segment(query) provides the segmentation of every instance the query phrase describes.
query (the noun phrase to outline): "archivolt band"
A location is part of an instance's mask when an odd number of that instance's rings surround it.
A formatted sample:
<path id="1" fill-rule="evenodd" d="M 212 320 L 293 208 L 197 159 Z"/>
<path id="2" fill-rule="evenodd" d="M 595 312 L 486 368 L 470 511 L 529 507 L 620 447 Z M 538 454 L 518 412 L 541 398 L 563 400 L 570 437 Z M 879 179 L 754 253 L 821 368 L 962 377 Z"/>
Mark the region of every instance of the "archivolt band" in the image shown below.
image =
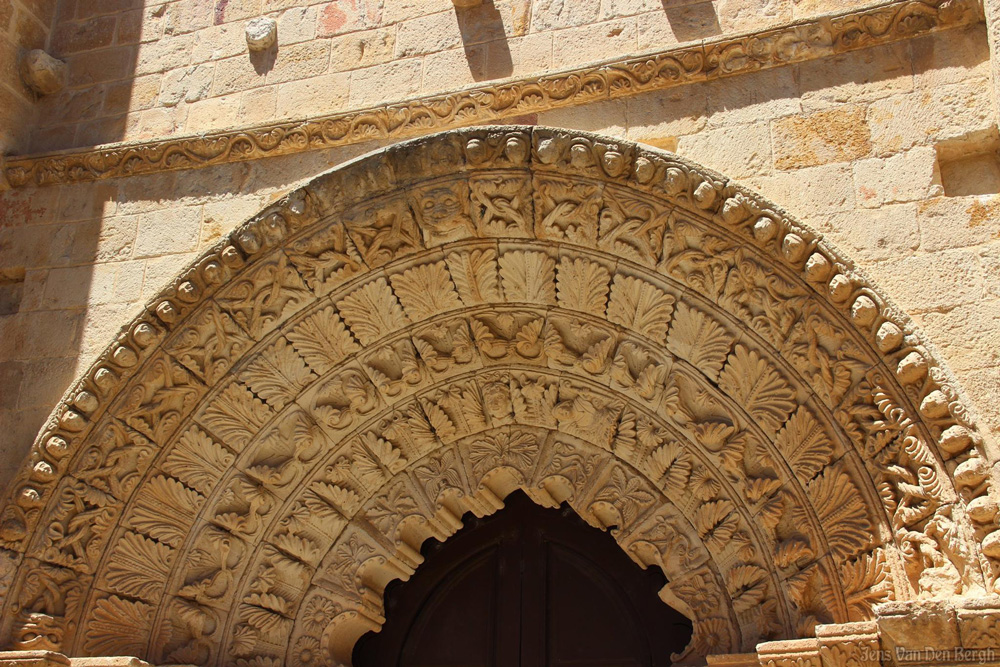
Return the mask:
<path id="1" fill-rule="evenodd" d="M 383 624 L 383 589 L 419 568 L 421 543 L 454 534 L 464 514 L 491 515 L 516 488 L 546 507 L 566 502 L 588 523 L 606 529 L 637 564 L 661 568 L 669 581 L 659 596 L 694 622 L 693 640 L 676 661 L 701 662 L 706 655 L 747 652 L 764 640 L 815 637 L 816 625 L 871 620 L 879 603 L 983 596 L 996 590 L 1000 544 L 987 452 L 950 376 L 912 326 L 841 254 L 785 213 L 734 182 L 667 153 L 608 138 L 540 128 L 483 128 L 447 132 L 391 147 L 325 173 L 244 224 L 190 266 L 126 328 L 52 413 L 2 508 L 3 644 L 16 649 L 47 649 L 80 656 L 134 655 L 153 662 L 210 665 L 347 664 L 357 637 Z"/>

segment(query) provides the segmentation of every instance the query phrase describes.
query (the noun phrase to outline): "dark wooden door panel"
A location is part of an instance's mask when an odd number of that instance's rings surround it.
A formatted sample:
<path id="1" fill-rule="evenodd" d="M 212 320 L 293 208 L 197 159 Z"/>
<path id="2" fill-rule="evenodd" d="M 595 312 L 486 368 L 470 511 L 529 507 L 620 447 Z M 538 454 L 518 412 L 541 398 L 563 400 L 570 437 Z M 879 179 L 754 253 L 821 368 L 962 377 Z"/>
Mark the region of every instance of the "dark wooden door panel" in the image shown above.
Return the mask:
<path id="1" fill-rule="evenodd" d="M 507 498 L 504 509 L 485 520 L 466 516 L 466 526 L 444 544 L 430 542 L 423 547 L 426 560 L 409 582 L 395 582 L 386 592 L 386 623 L 380 633 L 369 633 L 357 643 L 353 664 L 358 667 L 659 667 L 670 665 L 669 654 L 684 649 L 691 636 L 691 622 L 659 600 L 656 592 L 666 583 L 659 571 L 643 571 L 622 552 L 610 535 L 586 525 L 570 508 L 550 509 L 536 506 L 522 492 Z"/>

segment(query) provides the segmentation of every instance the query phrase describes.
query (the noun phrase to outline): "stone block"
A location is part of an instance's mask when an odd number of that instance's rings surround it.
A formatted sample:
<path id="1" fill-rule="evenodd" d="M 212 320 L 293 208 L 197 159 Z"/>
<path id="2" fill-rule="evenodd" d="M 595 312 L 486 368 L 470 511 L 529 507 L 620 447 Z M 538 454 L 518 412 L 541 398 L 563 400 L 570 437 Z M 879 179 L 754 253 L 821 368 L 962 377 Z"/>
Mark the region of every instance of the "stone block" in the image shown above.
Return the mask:
<path id="1" fill-rule="evenodd" d="M 141 309 L 141 302 L 119 303 L 94 305 L 87 310 L 82 323 L 79 350 L 79 357 L 81 365 L 86 366 L 92 363 L 107 346 L 124 323 L 128 322 L 138 315 Z"/>
<path id="2" fill-rule="evenodd" d="M 188 33 L 180 35 L 167 35 L 156 41 L 139 45 L 137 58 L 135 64 L 135 73 L 140 75 L 163 72 L 185 66 L 190 63 L 193 49 L 194 37 Z"/>
<path id="3" fill-rule="evenodd" d="M 279 15 L 277 20 L 279 28 L 278 33 L 278 47 L 286 45 L 313 40 L 316 36 L 318 9 L 314 6 L 307 7 L 295 7 L 287 9 Z"/>
<path id="4" fill-rule="evenodd" d="M 195 64 L 234 57 L 245 53 L 247 49 L 243 25 L 235 23 L 224 23 L 199 30 L 193 34 L 194 41 L 191 62 Z"/>
<path id="5" fill-rule="evenodd" d="M 673 3 L 666 9 L 662 6 L 636 16 L 637 26 L 637 46 L 640 51 L 648 51 L 664 49 L 676 44 L 690 42 L 715 36 L 721 32 L 714 3 L 702 0 L 695 0 L 689 3 Z"/>
<path id="6" fill-rule="evenodd" d="M 277 118 L 302 118 L 333 113 L 345 107 L 349 98 L 351 87 L 351 73 L 335 73 L 281 84 L 278 87 L 276 114 Z"/>
<path id="7" fill-rule="evenodd" d="M 100 16 L 85 21 L 65 22 L 59 24 L 51 35 L 51 47 L 54 53 L 62 56 L 83 51 L 89 51 L 104 48 L 112 44 L 115 35 L 116 25 L 116 16 Z"/>
<path id="8" fill-rule="evenodd" d="M 853 164 L 857 202 L 861 207 L 876 208 L 889 204 L 925 199 L 941 192 L 940 178 L 937 170 L 937 155 L 932 147 L 917 147 L 906 152 L 883 159 L 877 158 L 859 160 Z"/>
<path id="9" fill-rule="evenodd" d="M 269 85 L 282 82 L 293 81 L 320 75 L 328 71 L 330 60 L 330 43 L 324 39 L 288 46 L 279 49 L 273 67 L 266 75 L 266 80 Z"/>
<path id="10" fill-rule="evenodd" d="M 76 360 L 71 357 L 63 357 L 23 363 L 24 376 L 31 381 L 21 383 L 20 389 L 12 397 L 17 399 L 17 408 L 21 410 L 40 409 L 51 409 L 61 397 L 66 387 L 70 385 L 76 376 Z"/>
<path id="11" fill-rule="evenodd" d="M 189 106 L 186 121 L 184 128 L 187 133 L 199 133 L 217 130 L 230 129 L 236 127 L 241 95 L 237 93 L 200 101 Z"/>
<path id="12" fill-rule="evenodd" d="M 265 74 L 257 72 L 249 58 L 245 55 L 222 60 L 216 63 L 214 80 L 212 90 L 212 95 L 217 96 L 245 90 L 265 84 Z"/>
<path id="13" fill-rule="evenodd" d="M 393 25 L 409 19 L 454 8 L 452 0 L 393 0 L 395 1 L 383 3 L 381 11 L 382 25 Z"/>
<path id="14" fill-rule="evenodd" d="M 106 215 L 114 215 L 116 208 L 115 197 L 117 189 L 114 185 L 107 183 L 87 183 L 63 188 L 60 194 L 57 218 L 61 222 L 76 220 L 96 219 Z"/>
<path id="15" fill-rule="evenodd" d="M 981 297 L 984 289 L 982 271 L 976 254 L 969 250 L 950 250 L 920 255 L 881 263 L 867 267 L 869 273 L 884 289 L 884 293 L 895 301 L 904 310 L 910 313 L 920 313 L 935 310 L 945 310 L 978 301 Z"/>
<path id="16" fill-rule="evenodd" d="M 910 42 L 916 87 L 931 89 L 937 86 L 961 82 L 973 79 L 982 81 L 990 77 L 989 66 L 990 57 L 985 24 L 979 24 L 949 31 L 946 35 L 938 33 L 919 37 Z"/>
<path id="17" fill-rule="evenodd" d="M 566 2 L 562 0 L 540 0 L 533 4 L 531 26 L 531 32 L 537 32 L 584 25 L 595 22 L 599 18 L 601 6 L 601 0 L 580 0 L 573 2 Z"/>
<path id="18" fill-rule="evenodd" d="M 571 127 L 582 130 L 601 133 L 613 136 L 624 137 L 626 133 L 626 102 L 622 100 L 612 100 L 592 103 L 586 106 L 565 108 L 542 112 L 538 114 L 537 121 L 539 125 L 548 125 L 558 127 Z"/>
<path id="19" fill-rule="evenodd" d="M 105 91 L 103 113 L 118 115 L 148 109 L 155 105 L 159 97 L 161 84 L 161 75 L 154 74 L 135 78 L 125 82 L 108 86 Z"/>
<path id="20" fill-rule="evenodd" d="M 909 602 L 889 602 L 877 606 L 876 611 L 880 634 L 885 648 L 893 652 L 926 649 L 952 649 L 959 644 L 958 628 L 954 609 L 948 601 L 911 601 Z"/>
<path id="21" fill-rule="evenodd" d="M 937 197 L 920 203 L 917 208 L 921 237 L 921 245 L 924 250 L 933 251 L 984 244 L 1000 238 L 1000 195 L 981 195 L 965 197 Z"/>
<path id="22" fill-rule="evenodd" d="M 405 99 L 418 93 L 422 82 L 422 59 L 407 59 L 353 71 L 351 78 L 349 101 L 350 107 L 362 107 L 377 104 L 383 101 L 397 101 Z"/>
<path id="23" fill-rule="evenodd" d="M 144 213 L 139 216 L 138 229 L 135 245 L 134 258 L 140 258 L 187 252 L 194 250 L 197 246 L 200 228 L 202 211 L 200 207 L 185 207 L 183 208 Z"/>
<path id="24" fill-rule="evenodd" d="M 866 49 L 805 62 L 796 66 L 802 103 L 806 110 L 830 108 L 846 104 L 856 104 L 912 91 L 914 87 L 909 43 L 902 42 Z"/>
<path id="25" fill-rule="evenodd" d="M 174 134 L 182 130 L 186 125 L 189 112 L 189 105 L 181 105 L 173 108 L 156 107 L 140 112 L 137 124 L 135 128 L 135 138 L 144 139 L 163 138 Z M 206 100 L 196 104 L 205 106 L 215 100 Z"/>
<path id="26" fill-rule="evenodd" d="M 395 57 L 400 58 L 424 55 L 448 50 L 463 45 L 463 36 L 459 26 L 457 12 L 453 9 L 408 20 L 398 25 L 395 43 Z"/>
<path id="27" fill-rule="evenodd" d="M 49 270 L 41 307 L 46 310 L 58 309 L 82 308 L 87 306 L 89 302 L 100 302 L 104 300 L 110 295 L 113 284 L 91 284 L 96 270 L 88 265 L 79 267 L 57 268 Z"/>
<path id="28" fill-rule="evenodd" d="M 723 127 L 728 125 L 752 123 L 766 119 L 773 119 L 801 113 L 802 109 L 794 68 L 779 68 L 758 72 L 750 73 L 743 76 L 709 82 L 699 87 L 705 89 L 707 126 L 712 127 Z"/>
<path id="29" fill-rule="evenodd" d="M 487 49 L 485 45 L 478 45 L 465 48 L 459 48 L 439 53 L 434 53 L 424 58 L 424 71 L 433 72 L 433 76 L 425 77 L 421 92 L 427 94 L 448 91 L 470 85 L 487 78 L 486 71 L 486 53 Z"/>
<path id="30" fill-rule="evenodd" d="M 790 22 L 792 18 L 792 9 L 794 4 L 792 0 L 718 0 L 716 7 L 719 22 L 723 33 L 728 34 L 761 30 L 768 27 Z"/>
<path id="31" fill-rule="evenodd" d="M 276 110 L 278 85 L 273 85 L 254 89 L 247 91 L 242 95 L 238 117 L 240 124 L 245 125 L 254 125 L 267 123 L 274 120 Z"/>
<path id="32" fill-rule="evenodd" d="M 766 122 L 745 125 L 735 125 L 715 130 L 708 130 L 681 137 L 677 149 L 678 153 L 710 168 L 718 170 L 731 177 L 741 179 L 765 174 L 770 171 L 772 159 L 769 128 Z"/>
<path id="33" fill-rule="evenodd" d="M 391 61 L 394 57 L 395 43 L 395 28 L 382 28 L 372 30 L 357 32 L 330 39 L 331 51 L 331 71 L 335 72 L 344 71 L 371 66 Z"/>
<path id="34" fill-rule="evenodd" d="M 147 261 L 141 300 L 145 301 L 151 299 L 173 280 L 182 269 L 195 259 L 196 253 L 182 253 L 184 254 L 169 255 L 151 259 Z"/>
<path id="35" fill-rule="evenodd" d="M 24 313 L 22 323 L 24 334 L 23 340 L 17 351 L 16 356 L 10 357 L 28 360 L 62 357 L 79 345 L 82 316 L 82 312 L 78 310 L 53 310 Z"/>
<path id="36" fill-rule="evenodd" d="M 993 298 L 959 306 L 947 312 L 929 312 L 917 315 L 921 329 L 944 353 L 950 366 L 956 370 L 979 369 L 1000 365 L 1000 300 Z"/>
<path id="37" fill-rule="evenodd" d="M 382 24 L 383 0 L 359 0 L 349 3 L 335 1 L 322 4 L 318 9 L 318 20 L 317 33 L 319 37 L 329 37 L 378 27 Z"/>
<path id="38" fill-rule="evenodd" d="M 772 121 L 771 126 L 775 167 L 784 170 L 796 169 L 836 162 L 847 162 L 869 155 L 871 151 L 870 134 L 863 106 L 850 105 L 834 109 L 787 117 Z"/>
<path id="39" fill-rule="evenodd" d="M 885 206 L 875 209 L 837 213 L 818 219 L 817 229 L 854 259 L 865 261 L 879 261 L 910 256 L 920 247 L 921 233 L 918 221 L 916 204 L 900 204 Z"/>
<path id="40" fill-rule="evenodd" d="M 992 243 L 979 249 L 979 258 L 984 274 L 984 283 L 985 291 L 984 295 L 988 297 L 1000 297 L 1000 243 Z"/>
<path id="41" fill-rule="evenodd" d="M 940 86 L 930 89 L 919 89 L 910 94 L 893 96 L 872 102 L 868 109 L 867 120 L 871 133 L 871 142 L 875 155 L 886 155 L 906 150 L 917 145 L 926 145 L 940 140 L 963 136 L 973 131 L 989 129 L 995 122 L 989 88 L 985 80 L 973 79 L 965 82 Z"/>
<path id="42" fill-rule="evenodd" d="M 553 50 L 553 66 L 559 68 L 577 66 L 586 63 L 610 58 L 633 52 L 637 49 L 636 20 L 632 17 L 588 25 L 563 31 L 558 34 L 558 47 Z"/>
<path id="43" fill-rule="evenodd" d="M 503 41 L 490 42 L 487 46 L 487 58 L 486 62 L 487 78 L 494 79 L 509 76 L 520 77 L 540 73 L 551 66 L 552 58 L 553 35 L 550 33 L 528 35 Z M 505 74 L 505 57 L 510 60 L 509 69 Z"/>
<path id="44" fill-rule="evenodd" d="M 162 77 L 159 99 L 160 104 L 164 106 L 175 106 L 181 102 L 193 103 L 208 96 L 212 88 L 215 66 L 210 63 L 168 71 Z"/>
<path id="45" fill-rule="evenodd" d="M 749 186 L 757 189 L 765 196 L 798 215 L 803 217 L 824 216 L 832 213 L 852 211 L 856 208 L 850 164 L 835 164 L 806 168 L 789 172 L 775 172 L 768 176 L 749 178 L 746 182 Z"/>
<path id="46" fill-rule="evenodd" d="M 67 58 L 67 63 L 69 67 L 69 87 L 74 88 L 86 87 L 105 82 L 119 81 L 128 77 L 135 73 L 136 46 L 124 46 L 76 54 Z M 163 70 L 150 65 L 150 70 L 161 71 Z M 143 74 L 150 72 L 137 72 Z"/>

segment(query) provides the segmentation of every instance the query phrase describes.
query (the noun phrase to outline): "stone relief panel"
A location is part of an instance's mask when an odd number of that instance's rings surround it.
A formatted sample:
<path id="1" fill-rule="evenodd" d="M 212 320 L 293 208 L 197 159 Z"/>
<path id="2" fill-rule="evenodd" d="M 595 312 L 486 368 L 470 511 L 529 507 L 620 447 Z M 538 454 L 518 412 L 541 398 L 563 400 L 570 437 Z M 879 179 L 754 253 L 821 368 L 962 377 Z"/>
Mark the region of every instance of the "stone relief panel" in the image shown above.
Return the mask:
<path id="1" fill-rule="evenodd" d="M 57 408 L 0 514 L 0 547 L 15 555 L 0 631 L 4 643 L 86 655 L 131 653 L 157 662 L 209 665 L 348 664 L 354 640 L 384 623 L 383 588 L 415 572 L 425 539 L 445 540 L 462 526 L 462 515 L 495 513 L 515 488 L 545 506 L 568 503 L 586 522 L 609 532 L 640 567 L 660 567 L 670 580 L 659 596 L 694 620 L 695 636 L 681 659 L 751 650 L 760 641 L 809 635 L 817 624 L 871 619 L 876 602 L 995 592 L 1000 545 L 986 455 L 954 388 L 907 322 L 816 235 L 736 184 L 670 155 L 599 137 L 540 129 L 478 128 L 417 141 L 332 171 L 260 214 L 200 259 L 129 327 Z"/>

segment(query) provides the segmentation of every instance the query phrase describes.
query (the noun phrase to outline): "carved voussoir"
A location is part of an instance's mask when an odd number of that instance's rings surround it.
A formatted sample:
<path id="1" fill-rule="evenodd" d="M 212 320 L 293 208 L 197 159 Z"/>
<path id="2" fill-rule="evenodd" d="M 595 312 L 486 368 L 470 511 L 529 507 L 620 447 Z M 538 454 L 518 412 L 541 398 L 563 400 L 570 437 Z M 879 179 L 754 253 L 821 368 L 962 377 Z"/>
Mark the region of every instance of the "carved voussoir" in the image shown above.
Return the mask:
<path id="1" fill-rule="evenodd" d="M 122 332 L 54 412 L 0 515 L 0 547 L 11 554 L 3 619 L 6 643 L 103 654 L 121 647 L 158 662 L 238 665 L 348 661 L 356 638 L 383 625 L 383 588 L 420 567 L 422 542 L 453 535 L 465 514 L 491 515 L 515 489 L 546 506 L 566 503 L 591 525 L 608 530 L 637 564 L 662 568 L 669 580 L 660 597 L 695 620 L 693 641 L 679 661 L 752 648 L 760 640 L 808 636 L 825 624 L 872 619 L 875 605 L 897 599 L 976 595 L 995 586 L 1000 550 L 989 461 L 954 385 L 910 324 L 845 260 L 786 213 L 720 176 L 671 155 L 617 140 L 561 130 L 478 127 L 399 146 L 335 170 L 260 213 L 199 259 Z M 833 659 L 836 641 L 814 640 L 800 657 L 811 664 Z M 786 660 L 787 646 L 767 653 L 776 666 Z M 72 601 L 45 592 L 80 587 Z"/>

